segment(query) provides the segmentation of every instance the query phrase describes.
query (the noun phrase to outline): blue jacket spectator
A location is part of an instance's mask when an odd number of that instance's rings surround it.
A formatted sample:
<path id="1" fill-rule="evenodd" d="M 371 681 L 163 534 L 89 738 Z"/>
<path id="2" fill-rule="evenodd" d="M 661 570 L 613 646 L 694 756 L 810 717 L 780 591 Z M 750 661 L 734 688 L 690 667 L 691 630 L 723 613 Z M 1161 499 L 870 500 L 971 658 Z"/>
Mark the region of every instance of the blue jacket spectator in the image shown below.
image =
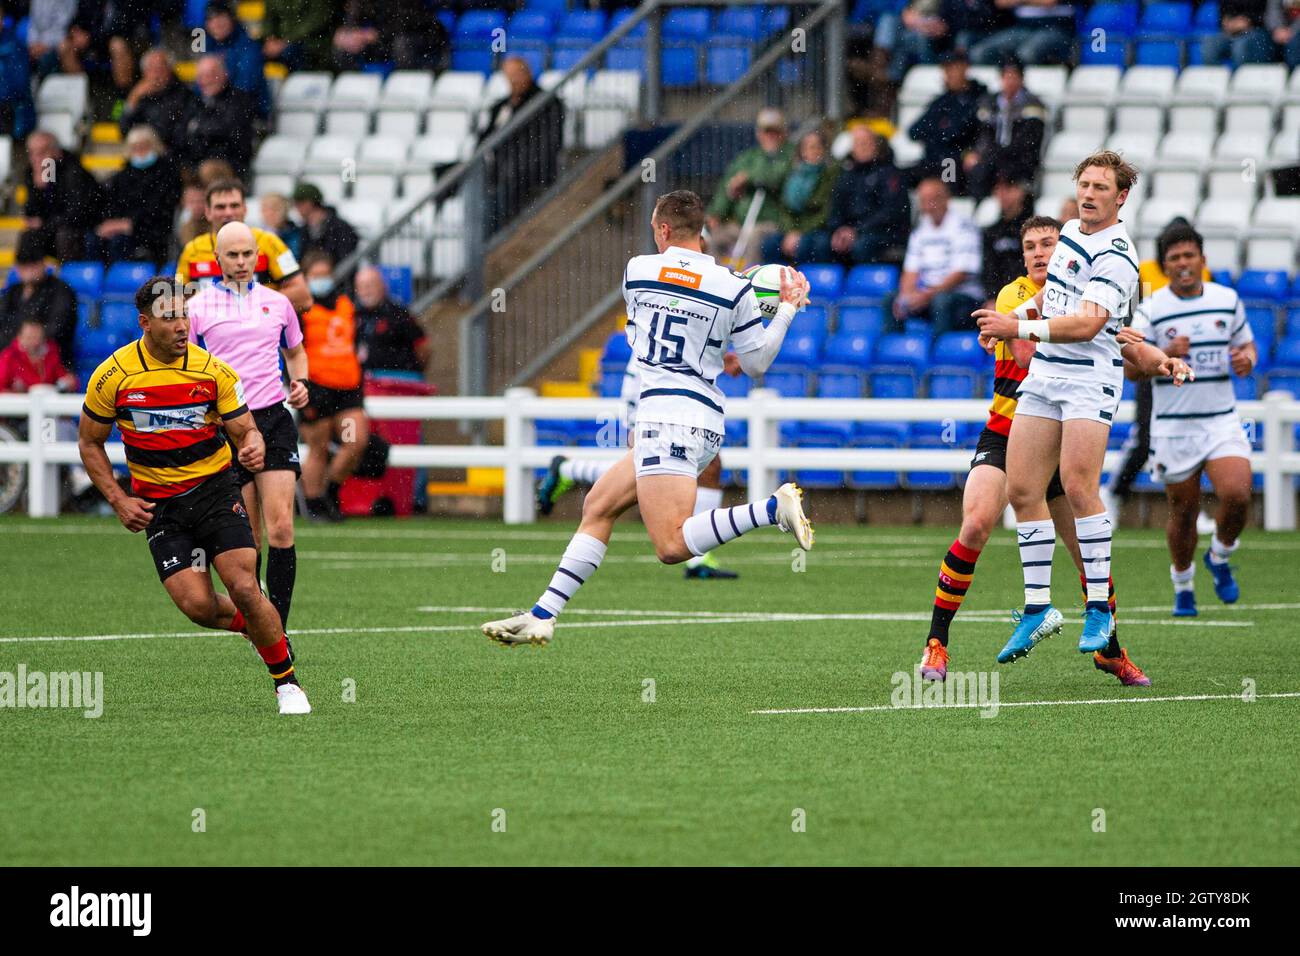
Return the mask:
<path id="1" fill-rule="evenodd" d="M 270 93 L 264 74 L 264 59 L 261 46 L 250 37 L 236 18 L 230 5 L 224 1 L 209 3 L 206 10 L 207 53 L 223 57 L 231 85 L 253 97 L 258 117 L 269 117 L 271 104 Z"/>
<path id="2" fill-rule="evenodd" d="M 30 88 L 28 51 L 25 45 L 19 42 L 14 24 L 5 19 L 0 25 L 0 133 L 23 139 L 34 127 L 36 118 L 35 107 Z M 0 6 L 0 16 L 4 12 Z"/>
<path id="3" fill-rule="evenodd" d="M 947 53 L 941 58 L 945 92 L 936 97 L 908 130 L 908 137 L 923 144 L 925 149 L 922 161 L 913 171 L 915 182 L 926 176 L 937 176 L 955 187 L 954 192 L 965 193 L 963 155 L 973 148 L 980 134 L 979 103 L 989 92 L 983 84 L 968 77 L 968 61 L 964 52 L 958 50 Z"/>
<path id="4" fill-rule="evenodd" d="M 893 248 L 901 247 L 906 243 L 911 217 L 911 208 L 904 175 L 895 167 L 887 143 L 867 126 L 857 126 L 852 131 L 853 143 L 850 155 L 845 161 L 833 188 L 825 228 L 809 234 L 799 250 L 799 261 L 838 262 L 852 265 L 879 261 Z"/>
<path id="5" fill-rule="evenodd" d="M 1202 57 L 1205 64 L 1219 64 L 1228 59 L 1233 66 L 1249 63 L 1267 63 L 1273 61 L 1273 38 L 1265 25 L 1266 12 L 1268 5 L 1264 0 L 1221 0 L 1219 7 L 1221 33 L 1208 35 L 1202 40 Z"/>
<path id="6" fill-rule="evenodd" d="M 998 64 L 1005 55 L 1014 55 L 1027 64 L 1059 63 L 1066 62 L 1073 52 L 1076 30 L 1076 5 L 1058 0 L 995 0 L 996 9 L 1013 12 L 1014 23 L 976 44 L 969 52 L 973 61 L 985 65 Z"/>

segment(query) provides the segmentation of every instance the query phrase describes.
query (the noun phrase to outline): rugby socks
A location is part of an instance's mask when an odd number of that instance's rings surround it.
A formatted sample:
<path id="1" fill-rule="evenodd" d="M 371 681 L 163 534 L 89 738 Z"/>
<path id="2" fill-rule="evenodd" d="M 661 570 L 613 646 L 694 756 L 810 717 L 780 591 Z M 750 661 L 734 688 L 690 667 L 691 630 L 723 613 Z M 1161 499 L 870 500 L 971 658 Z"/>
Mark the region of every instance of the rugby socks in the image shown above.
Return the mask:
<path id="1" fill-rule="evenodd" d="M 699 556 L 756 528 L 775 525 L 777 501 L 775 496 L 771 496 L 765 504 L 751 504 L 726 508 L 716 508 L 694 514 L 683 523 L 682 532 L 685 544 L 693 555 Z"/>
<path id="2" fill-rule="evenodd" d="M 1239 541 L 1228 545 L 1224 544 L 1219 538 L 1216 531 L 1212 539 L 1210 550 L 1210 563 L 1217 565 L 1226 564 L 1239 545 Z"/>
<path id="3" fill-rule="evenodd" d="M 283 629 L 287 630 L 287 625 L 296 577 L 296 550 L 294 545 L 284 548 L 269 547 L 267 559 L 267 587 L 268 597 L 280 616 Z"/>
<path id="4" fill-rule="evenodd" d="M 929 636 L 938 639 L 946 647 L 948 643 L 948 634 L 950 623 L 960 607 L 972 582 L 974 570 L 980 551 L 966 547 L 956 539 L 948 550 L 941 565 L 935 597 Z"/>
<path id="5" fill-rule="evenodd" d="M 1075 518 L 1076 532 L 1083 561 L 1086 587 L 1086 607 L 1090 609 L 1097 608 L 1108 611 L 1112 534 L 1112 525 L 1105 511 L 1095 515 Z"/>
<path id="6" fill-rule="evenodd" d="M 559 474 L 561 478 L 585 485 L 594 485 L 598 479 L 618 462 L 618 460 L 565 459 L 559 466 Z"/>
<path id="7" fill-rule="evenodd" d="M 1113 621 L 1113 625 L 1109 643 L 1106 649 L 1102 652 L 1103 656 L 1110 658 L 1119 658 L 1122 653 L 1118 640 L 1117 617 L 1117 605 L 1112 574 L 1108 582 L 1108 605 Z M 1080 579 L 1085 601 L 1087 601 L 1087 585 L 1086 576 L 1081 574 Z"/>
<path id="8" fill-rule="evenodd" d="M 276 687 L 286 684 L 298 684 L 286 640 L 283 635 L 280 640 L 270 647 L 256 647 L 257 651 L 266 664 L 273 679 Z"/>
<path id="9" fill-rule="evenodd" d="M 1055 544 L 1055 531 L 1053 521 L 1049 518 L 1040 520 L 1017 522 L 1017 535 L 1024 578 L 1025 596 L 1025 614 L 1041 613 L 1051 602 L 1050 588 L 1052 557 Z"/>
<path id="10" fill-rule="evenodd" d="M 231 623 L 227 629 L 233 632 L 240 633 L 246 632 L 247 624 L 242 611 L 236 609 Z"/>
<path id="11" fill-rule="evenodd" d="M 1194 587 L 1195 563 L 1193 562 L 1185 569 L 1180 571 L 1171 564 L 1170 571 L 1171 580 L 1175 592 L 1192 591 Z"/>
<path id="12" fill-rule="evenodd" d="M 545 619 L 557 616 L 581 586 L 599 566 L 607 552 L 607 545 L 592 536 L 579 532 L 573 536 L 563 555 L 551 582 L 532 609 L 534 616 Z"/>
<path id="13" fill-rule="evenodd" d="M 697 514 L 722 507 L 723 491 L 719 489 L 697 486 L 697 491 L 693 514 Z M 697 566 L 705 560 L 704 555 L 697 555 L 686 562 L 686 567 L 691 568 Z"/>

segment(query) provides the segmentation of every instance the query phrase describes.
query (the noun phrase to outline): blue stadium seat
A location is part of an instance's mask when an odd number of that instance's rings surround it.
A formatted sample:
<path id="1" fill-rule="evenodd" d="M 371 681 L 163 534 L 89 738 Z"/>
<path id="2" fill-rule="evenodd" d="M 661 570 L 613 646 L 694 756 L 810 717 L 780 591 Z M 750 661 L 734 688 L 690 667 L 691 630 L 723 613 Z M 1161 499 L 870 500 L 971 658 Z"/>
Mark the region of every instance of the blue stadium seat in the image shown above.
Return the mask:
<path id="1" fill-rule="evenodd" d="M 875 372 L 870 375 L 870 386 L 871 396 L 877 398 L 911 399 L 916 397 L 916 384 L 915 379 L 910 373 L 888 372 Z"/>
<path id="2" fill-rule="evenodd" d="M 1192 33 L 1193 10 L 1191 3 L 1158 0 L 1145 5 L 1139 25 L 1139 38 L 1145 39 L 1158 37 L 1180 39 Z"/>
<path id="3" fill-rule="evenodd" d="M 1241 298 L 1246 301 L 1257 300 L 1282 301 L 1288 298 L 1290 282 L 1287 272 L 1280 270 L 1246 270 L 1237 279 L 1236 288 Z"/>
<path id="4" fill-rule="evenodd" d="M 950 449 L 957 447 L 949 428 L 936 423 L 914 423 L 909 430 L 907 446 L 913 448 L 940 449 Z M 907 471 L 902 474 L 902 487 L 912 490 L 942 491 L 956 487 L 957 479 L 955 473 L 938 471 Z"/>
<path id="5" fill-rule="evenodd" d="M 1168 66 L 1176 69 L 1181 68 L 1183 56 L 1183 47 L 1179 42 L 1164 40 L 1145 40 L 1137 43 L 1134 59 L 1134 64 L 1146 66 Z"/>
<path id="6" fill-rule="evenodd" d="M 577 424 L 574 420 L 566 419 L 537 419 L 535 423 L 537 445 L 569 445 L 577 429 Z"/>
<path id="7" fill-rule="evenodd" d="M 762 23 L 762 9 L 758 7 L 725 8 L 717 16 L 713 30 L 715 35 L 728 35 L 740 37 L 752 42 L 761 38 L 763 30 Z"/>
<path id="8" fill-rule="evenodd" d="M 1287 391 L 1296 397 L 1300 397 L 1300 369 L 1272 370 L 1268 375 L 1268 387 L 1270 391 Z"/>
<path id="9" fill-rule="evenodd" d="M 740 398 L 748 395 L 753 385 L 753 381 L 749 376 L 742 373 L 736 376 L 724 374 L 718 376 L 715 383 L 727 398 Z"/>
<path id="10" fill-rule="evenodd" d="M 662 35 L 665 40 L 680 39 L 700 40 L 710 35 L 710 16 L 707 8 L 690 8 L 682 7 L 672 9 L 664 16 L 662 24 Z"/>
<path id="11" fill-rule="evenodd" d="M 1260 365 L 1266 364 L 1276 339 L 1276 315 L 1272 307 L 1260 306 L 1251 306 L 1246 308 L 1246 316 L 1256 340 L 1260 358 Z"/>
<path id="12" fill-rule="evenodd" d="M 1220 269 L 1218 270 L 1211 270 L 1212 281 L 1230 287 L 1234 286 L 1231 270 Z"/>
<path id="13" fill-rule="evenodd" d="M 83 295 L 93 299 L 98 299 L 102 293 L 105 274 L 105 267 L 100 262 L 68 262 L 63 264 L 59 271 L 60 277 L 72 287 L 79 295 Z"/>
<path id="14" fill-rule="evenodd" d="M 787 334 L 781 349 L 772 366 L 775 370 L 784 371 L 792 369 L 806 369 L 817 365 L 820 352 L 821 338 L 811 334 Z"/>
<path id="15" fill-rule="evenodd" d="M 454 42 L 467 41 L 482 41 L 490 39 L 493 30 L 506 27 L 506 17 L 504 12 L 497 10 L 472 10 L 464 12 L 457 22 L 453 37 Z"/>
<path id="16" fill-rule="evenodd" d="M 810 284 L 809 298 L 819 304 L 825 300 L 835 301 L 840 297 L 844 281 L 844 270 L 842 266 L 830 263 L 810 263 L 799 268 Z"/>
<path id="17" fill-rule="evenodd" d="M 839 470 L 817 469 L 802 469 L 794 472 L 794 480 L 802 487 L 810 489 L 833 489 L 842 487 L 845 482 L 844 472 Z M 811 448 L 842 448 L 848 443 L 847 431 L 843 437 L 836 435 L 823 435 L 801 432 L 794 436 L 791 443 L 796 447 Z"/>
<path id="18" fill-rule="evenodd" d="M 699 55 L 699 47 L 694 43 L 678 42 L 664 42 L 662 51 L 661 66 L 661 78 L 665 87 L 691 87 L 700 84 Z"/>
<path id="19" fill-rule="evenodd" d="M 509 49 L 509 55 L 523 59 L 528 65 L 534 77 L 539 76 L 545 71 L 549 57 L 549 46 L 545 41 L 535 40 L 512 40 Z"/>
<path id="20" fill-rule="evenodd" d="M 880 264 L 865 264 L 852 267 L 846 277 L 841 293 L 846 298 L 863 299 L 879 301 L 896 291 L 899 281 L 899 269 L 896 265 Z"/>
<path id="21" fill-rule="evenodd" d="M 886 422 L 882 423 L 868 422 L 859 422 L 854 425 L 853 447 L 876 448 L 897 448 L 902 446 L 907 436 L 907 427 L 905 423 Z M 899 473 L 895 471 L 854 471 L 849 473 L 848 480 L 850 487 L 861 490 L 887 490 L 897 488 L 899 484 Z"/>
<path id="22" fill-rule="evenodd" d="M 1123 444 L 1128 437 L 1133 427 L 1133 423 L 1129 422 L 1116 422 L 1112 424 L 1108 437 L 1107 448 L 1113 450 L 1118 450 L 1122 448 Z"/>
<path id="23" fill-rule="evenodd" d="M 606 371 L 616 371 L 623 372 L 633 351 L 625 333 L 620 330 L 610 335 L 606 343 L 601 360 L 601 368 Z"/>
<path id="24" fill-rule="evenodd" d="M 960 400 L 976 398 L 978 376 L 969 370 L 958 370 L 946 371 L 932 370 L 927 372 L 924 381 L 925 394 L 928 398 Z"/>
<path id="25" fill-rule="evenodd" d="M 91 370 L 117 349 L 136 338 L 134 332 L 126 332 L 101 328 L 93 331 L 79 332 L 74 341 L 74 348 L 76 363 L 79 369 L 88 365 Z"/>
<path id="26" fill-rule="evenodd" d="M 1259 392 L 1257 378 L 1253 374 L 1247 377 L 1231 376 L 1231 380 L 1236 399 L 1240 401 L 1248 401 L 1257 399 Z"/>
<path id="27" fill-rule="evenodd" d="M 750 67 L 752 56 L 749 46 L 741 43 L 731 42 L 731 38 L 714 38 L 708 46 L 706 56 L 706 80 L 709 85 L 721 87 L 730 85 L 740 79 Z"/>
<path id="28" fill-rule="evenodd" d="M 557 16 L 563 16 L 567 9 L 569 0 L 529 0 L 526 4 L 526 9 L 541 11 L 547 12 Z"/>
<path id="29" fill-rule="evenodd" d="M 1136 400 L 1136 382 L 1125 378 L 1121 393 L 1121 399 L 1124 401 L 1132 401 Z M 991 388 L 992 382 L 989 383 Z"/>
<path id="30" fill-rule="evenodd" d="M 620 43 L 609 50 L 605 59 L 605 68 L 611 70 L 635 71 L 644 74 L 645 66 L 645 54 L 643 46 L 639 43 Z"/>
<path id="31" fill-rule="evenodd" d="M 116 332 L 131 336 L 135 335 L 139 332 L 138 313 L 133 302 L 117 300 L 105 300 L 100 308 L 99 329 L 108 332 Z"/>
<path id="32" fill-rule="evenodd" d="M 566 72 L 574 67 L 590 49 L 592 44 L 584 41 L 582 46 L 557 45 L 552 49 L 551 62 L 552 69 Z"/>
<path id="33" fill-rule="evenodd" d="M 853 439 L 854 423 L 848 420 L 813 420 L 798 423 L 795 433 L 797 443 L 809 440 L 832 442 L 828 447 L 843 447 Z M 862 381 L 859 375 L 840 373 L 824 373 L 819 376 L 816 391 L 817 397 L 836 399 L 854 399 L 862 397 Z"/>
<path id="34" fill-rule="evenodd" d="M 948 332 L 942 334 L 935 340 L 931 356 L 931 363 L 935 366 L 952 366 L 983 371 L 991 365 L 991 358 L 979 345 L 977 332 Z"/>
<path id="35" fill-rule="evenodd" d="M 1278 343 L 1274 355 L 1274 371 L 1269 375 L 1270 387 L 1276 387 L 1274 380 L 1280 370 L 1295 371 L 1300 371 L 1300 338 L 1287 338 Z"/>
<path id="36" fill-rule="evenodd" d="M 883 336 L 878 340 L 874 360 L 876 365 L 909 369 L 916 375 L 921 374 L 929 364 L 929 348 L 930 342 L 928 336 L 895 333 Z"/>
<path id="37" fill-rule="evenodd" d="M 141 285 L 157 274 L 156 266 L 152 263 L 138 262 L 117 262 L 112 265 L 105 274 L 102 296 L 105 299 L 124 299 L 133 300 L 136 292 Z"/>
<path id="38" fill-rule="evenodd" d="M 605 34 L 606 13 L 599 10 L 577 10 L 566 13 L 555 36 L 556 41 L 561 43 L 579 41 L 587 44 L 596 42 Z"/>
<path id="39" fill-rule="evenodd" d="M 1091 43 L 1081 44 L 1080 55 L 1080 65 L 1111 65 L 1123 68 L 1127 65 L 1127 58 L 1128 46 L 1122 37 L 1108 35 L 1109 39 L 1099 48 Z"/>
<path id="40" fill-rule="evenodd" d="M 451 60 L 451 69 L 456 71 L 475 72 L 485 74 L 491 74 L 493 70 L 494 55 L 490 49 L 453 49 Z"/>
<path id="41" fill-rule="evenodd" d="M 825 307 L 809 305 L 795 315 L 792 320 L 786 338 L 798 334 L 809 334 L 814 336 L 820 341 L 825 339 L 828 333 L 828 311 Z"/>
<path id="42" fill-rule="evenodd" d="M 384 279 L 391 297 L 403 305 L 409 305 L 413 295 L 413 280 L 411 266 L 380 265 L 379 270 Z"/>
<path id="43" fill-rule="evenodd" d="M 601 373 L 599 385 L 599 396 L 605 398 L 620 398 L 624 375 L 620 372 L 605 371 Z"/>
<path id="44" fill-rule="evenodd" d="M 1294 337 L 1300 338 L 1300 307 L 1294 307 L 1288 311 L 1286 319 L 1284 332 L 1284 336 L 1289 338 Z"/>
<path id="45" fill-rule="evenodd" d="M 787 29 L 790 23 L 790 9 L 786 6 L 773 6 L 768 11 L 763 23 L 763 27 L 767 35 L 783 32 Z"/>
<path id="46" fill-rule="evenodd" d="M 77 313 L 78 317 L 77 328 L 77 334 L 81 334 L 81 330 L 90 330 L 98 327 L 96 312 L 97 302 L 87 297 L 78 295 L 77 300 Z"/>
<path id="47" fill-rule="evenodd" d="M 809 387 L 808 374 L 801 372 L 778 372 L 770 371 L 763 376 L 763 387 L 777 391 L 782 397 L 793 398 L 802 398 L 808 395 Z"/>
<path id="48" fill-rule="evenodd" d="M 1203 36 L 1207 34 L 1217 34 L 1221 29 L 1218 3 L 1214 0 L 1208 0 L 1199 5 L 1196 9 L 1193 25 L 1193 32 L 1198 36 Z"/>
<path id="49" fill-rule="evenodd" d="M 885 323 L 885 316 L 883 308 L 878 306 L 841 306 L 838 312 L 837 334 L 856 333 L 863 333 L 871 335 L 878 335 L 882 333 Z"/>
<path id="50" fill-rule="evenodd" d="M 871 366 L 874 349 L 874 338 L 868 334 L 840 331 L 826 341 L 822 355 L 823 367 L 844 367 L 864 370 Z"/>
<path id="51" fill-rule="evenodd" d="M 523 10 L 514 14 L 509 18 L 506 28 L 510 50 L 513 54 L 514 41 L 522 39 L 548 40 L 555 34 L 555 23 L 551 13 L 535 10 Z"/>
<path id="52" fill-rule="evenodd" d="M 625 8 L 614 11 L 609 21 L 606 33 L 613 33 L 615 29 L 634 16 L 635 10 Z M 648 30 L 647 20 L 642 20 L 630 31 L 624 39 L 643 38 Z"/>
<path id="53" fill-rule="evenodd" d="M 1130 37 L 1136 32 L 1139 13 L 1139 4 L 1135 2 L 1100 2 L 1092 5 L 1084 18 L 1081 33 L 1085 37 L 1091 37 L 1094 30 L 1101 29 L 1109 35 L 1124 37 Z"/>

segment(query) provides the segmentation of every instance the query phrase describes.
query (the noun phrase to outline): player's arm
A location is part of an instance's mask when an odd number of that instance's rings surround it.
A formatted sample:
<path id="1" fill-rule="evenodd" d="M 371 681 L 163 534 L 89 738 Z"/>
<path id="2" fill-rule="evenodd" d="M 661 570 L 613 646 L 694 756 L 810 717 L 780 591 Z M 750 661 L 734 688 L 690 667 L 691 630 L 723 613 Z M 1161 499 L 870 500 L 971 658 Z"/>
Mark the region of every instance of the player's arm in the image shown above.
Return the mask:
<path id="1" fill-rule="evenodd" d="M 154 504 L 126 494 L 118 484 L 105 448 L 105 444 L 112 431 L 112 420 L 105 422 L 83 410 L 79 425 L 78 444 L 80 457 L 88 476 L 116 513 L 124 527 L 133 533 L 143 530 L 152 521 Z"/>
<path id="2" fill-rule="evenodd" d="M 249 472 L 260 472 L 264 463 L 265 448 L 264 439 L 256 425 L 251 412 L 246 410 L 242 414 L 223 420 L 223 426 L 238 450 L 238 462 Z"/>
<path id="3" fill-rule="evenodd" d="M 288 298 L 300 315 L 308 311 L 314 305 L 314 300 L 308 288 L 305 276 L 299 272 L 279 282 L 278 290 Z"/>
<path id="4" fill-rule="evenodd" d="M 995 311 L 1002 313 L 1010 313 L 1019 305 L 1026 288 L 1017 280 L 1004 286 L 999 292 L 995 304 Z M 1017 339 L 1009 341 L 1009 349 L 1019 368 L 1028 368 L 1036 349 L 1036 344 L 1028 340 Z M 980 333 L 980 343 L 991 355 L 994 351 L 995 339 Z M 1032 296 L 1024 302 L 1035 301 Z"/>
<path id="5" fill-rule="evenodd" d="M 1104 306 L 1089 300 L 1083 300 L 1077 314 L 1053 317 L 1049 320 L 1023 317 L 1029 314 L 1029 302 L 1008 314 L 986 309 L 977 310 L 973 313 L 982 335 L 1008 340 L 1020 338 L 1038 341 L 1064 343 L 1092 341 L 1110 319 L 1110 313 Z"/>
<path id="6" fill-rule="evenodd" d="M 733 340 L 741 370 L 751 376 L 761 375 L 769 368 L 780 350 L 794 314 L 807 300 L 808 282 L 802 273 L 788 267 L 782 267 L 781 273 L 780 302 L 776 315 L 766 329 L 760 334 L 755 329 L 762 324 L 757 316 L 739 330 L 749 330 L 752 334 L 738 340 Z"/>
<path id="7" fill-rule="evenodd" d="M 1176 386 L 1181 386 L 1184 382 L 1195 378 L 1194 371 L 1180 358 L 1170 356 L 1154 345 L 1146 341 L 1142 333 L 1131 327 L 1120 329 L 1117 340 L 1120 344 L 1126 378 L 1135 380 L 1140 378 L 1171 377 Z"/>
<path id="8" fill-rule="evenodd" d="M 308 398 L 306 383 L 308 376 L 308 357 L 303 345 L 300 341 L 298 345 L 281 349 L 290 380 L 289 401 L 292 408 L 300 408 L 306 405 Z"/>

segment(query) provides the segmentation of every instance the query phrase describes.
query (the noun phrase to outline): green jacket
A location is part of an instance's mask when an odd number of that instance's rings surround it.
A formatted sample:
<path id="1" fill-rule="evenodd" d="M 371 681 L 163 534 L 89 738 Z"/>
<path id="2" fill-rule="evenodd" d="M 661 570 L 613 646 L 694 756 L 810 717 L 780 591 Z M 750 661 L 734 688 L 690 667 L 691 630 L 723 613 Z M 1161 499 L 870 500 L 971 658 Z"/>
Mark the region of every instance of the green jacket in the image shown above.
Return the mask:
<path id="1" fill-rule="evenodd" d="M 756 146 L 742 152 L 728 165 L 707 210 L 708 214 L 724 221 L 744 222 L 756 188 L 766 189 L 766 197 L 758 218 L 759 222 L 781 225 L 785 218 L 780 201 L 780 193 L 783 182 L 791 167 L 795 154 L 794 144 L 786 143 L 774 154 L 768 154 Z M 733 201 L 727 194 L 727 184 L 735 174 L 743 171 L 749 174 L 749 180 L 739 199 Z"/>
<path id="2" fill-rule="evenodd" d="M 781 226 L 783 231 L 810 232 L 825 227 L 832 193 L 841 166 L 827 157 L 829 161 L 824 164 L 817 184 L 805 208 L 797 214 L 791 212 L 782 205 L 783 220 Z"/>
<path id="3" fill-rule="evenodd" d="M 343 5 L 326 0 L 266 0 L 261 37 L 277 37 L 292 43 L 301 43 L 304 48 L 307 69 L 328 69 L 331 65 L 331 54 L 333 34 L 340 20 Z"/>

